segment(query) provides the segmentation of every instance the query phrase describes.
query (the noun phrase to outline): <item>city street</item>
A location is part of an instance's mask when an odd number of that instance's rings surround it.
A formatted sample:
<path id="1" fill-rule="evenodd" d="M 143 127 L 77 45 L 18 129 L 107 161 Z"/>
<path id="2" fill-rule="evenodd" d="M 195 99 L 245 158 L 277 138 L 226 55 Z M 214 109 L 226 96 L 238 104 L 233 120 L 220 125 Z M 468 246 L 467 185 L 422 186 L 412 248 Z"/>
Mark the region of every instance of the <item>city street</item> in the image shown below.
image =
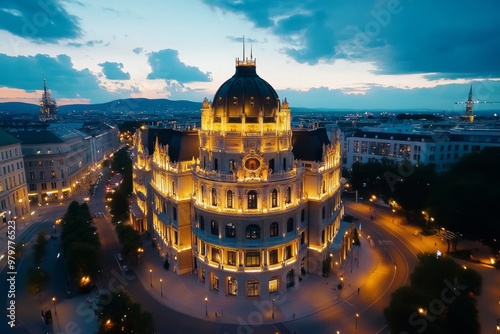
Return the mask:
<path id="1" fill-rule="evenodd" d="M 326 278 L 315 275 L 306 275 L 298 289 L 292 289 L 276 303 L 273 320 L 270 315 L 269 300 L 238 302 L 230 297 L 211 294 L 194 276 L 186 275 L 181 276 L 162 268 L 162 261 L 154 248 L 150 247 L 150 240 L 144 237 L 144 252 L 139 262 L 138 258 L 125 259 L 133 270 L 125 275 L 121 270 L 114 255 L 121 251 L 112 225 L 106 216 L 93 219 L 101 239 L 102 251 L 101 262 L 102 272 L 97 283 L 100 294 L 123 288 L 146 310 L 153 314 L 157 333 L 245 333 L 330 333 L 338 331 L 342 333 L 389 333 L 382 311 L 388 305 L 391 293 L 401 285 L 407 284 L 410 273 L 418 261 L 416 255 L 420 252 L 434 252 L 445 245 L 435 236 L 423 237 L 415 236 L 413 227 L 399 224 L 404 218 L 393 216 L 390 211 L 380 208 L 374 209 L 374 218 L 370 219 L 371 207 L 366 204 L 345 201 L 345 212 L 355 217 L 361 233 L 361 246 L 355 263 L 349 257 L 343 266 Z M 43 333 L 47 330 L 52 333 L 69 333 L 71 328 L 80 329 L 84 332 L 94 332 L 97 327 L 96 318 L 94 314 L 96 291 L 86 295 L 80 295 L 71 287 L 67 287 L 65 270 L 58 240 L 48 240 L 42 267 L 52 275 L 47 286 L 40 296 L 29 296 L 26 291 L 26 272 L 33 262 L 32 245 L 39 231 L 45 231 L 49 237 L 54 233 L 53 223 L 64 214 L 66 206 L 54 206 L 59 210 L 45 211 L 37 222 L 29 225 L 18 238 L 27 244 L 24 255 L 17 265 L 17 325 L 14 331 L 8 329 L 3 321 L 0 328 L 0 333 Z M 487 267 L 470 263 L 469 265 L 482 273 L 484 278 L 483 296 L 478 297 L 481 324 L 495 326 L 496 313 L 495 306 L 499 307 L 500 292 L 495 284 L 498 280 L 498 271 Z M 92 213 L 106 212 L 104 197 L 104 183 L 100 182 L 89 204 Z M 54 325 L 45 326 L 39 312 L 51 309 Z M 207 295 L 210 300 L 209 315 L 205 316 L 204 299 Z M 338 291 L 337 286 L 340 282 L 340 273 L 344 278 L 344 289 Z M 6 286 L 2 285 L 2 296 L 7 296 Z M 163 280 L 161 292 L 158 286 L 160 276 Z M 1 275 L 2 280 L 6 279 L 5 267 Z M 57 225 L 55 235 L 61 231 Z M 151 288 L 152 278 L 156 282 Z M 0 264 L 4 267 L 5 259 Z"/>

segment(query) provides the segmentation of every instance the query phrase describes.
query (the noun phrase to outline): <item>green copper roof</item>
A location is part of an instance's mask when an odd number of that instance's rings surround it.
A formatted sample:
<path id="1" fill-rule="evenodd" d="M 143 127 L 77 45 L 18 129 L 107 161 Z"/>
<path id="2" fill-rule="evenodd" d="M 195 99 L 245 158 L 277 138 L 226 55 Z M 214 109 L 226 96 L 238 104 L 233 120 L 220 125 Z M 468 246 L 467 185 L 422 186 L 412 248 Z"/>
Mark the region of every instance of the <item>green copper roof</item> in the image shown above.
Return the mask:
<path id="1" fill-rule="evenodd" d="M 2 130 L 0 130 L 0 147 L 5 146 L 16 144 L 21 142 L 20 141 L 14 137 Z"/>

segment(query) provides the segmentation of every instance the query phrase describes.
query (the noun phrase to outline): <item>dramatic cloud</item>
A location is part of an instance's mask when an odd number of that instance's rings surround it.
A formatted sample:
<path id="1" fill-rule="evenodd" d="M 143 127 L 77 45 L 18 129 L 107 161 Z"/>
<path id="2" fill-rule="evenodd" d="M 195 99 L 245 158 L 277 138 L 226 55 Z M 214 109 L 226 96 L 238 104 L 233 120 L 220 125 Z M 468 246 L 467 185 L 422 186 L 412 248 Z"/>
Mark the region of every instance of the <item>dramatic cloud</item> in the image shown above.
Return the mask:
<path id="1" fill-rule="evenodd" d="M 212 80 L 211 73 L 209 72 L 203 72 L 197 67 L 187 65 L 180 61 L 178 50 L 165 49 L 157 52 L 151 52 L 148 56 L 148 61 L 152 69 L 152 72 L 148 74 L 147 79 L 163 79 L 168 82 L 174 80 L 181 84 L 193 82 L 208 82 Z"/>
<path id="2" fill-rule="evenodd" d="M 54 43 L 61 39 L 71 39 L 81 36 L 81 29 L 78 20 L 78 18 L 68 13 L 58 0 L 21 1 L 11 0 L 5 0 L 0 3 L 0 30 L 5 30 L 20 37 L 33 41 Z"/>
<path id="3" fill-rule="evenodd" d="M 143 50 L 143 48 L 141 47 L 136 47 L 138 48 L 134 48 L 132 51 L 136 54 L 140 54 Z"/>
<path id="4" fill-rule="evenodd" d="M 49 87 L 53 92 L 55 97 L 59 96 L 69 98 L 89 98 L 94 102 L 98 101 L 103 102 L 117 97 L 99 85 L 97 79 L 88 69 L 78 70 L 74 68 L 70 57 L 66 55 L 59 55 L 54 58 L 47 55 L 38 54 L 34 56 L 9 56 L 4 54 L 0 54 L 0 67 L 3 69 L 0 78 L 0 87 L 6 87 L 22 89 L 28 91 L 41 90 L 43 83 L 43 79 L 45 78 Z"/>
<path id="5" fill-rule="evenodd" d="M 342 58 L 367 61 L 375 63 L 381 73 L 402 74 L 413 73 L 431 73 L 433 78 L 447 78 L 500 77 L 500 67 L 498 61 L 500 54 L 500 21 L 498 17 L 499 3 L 495 0 L 486 0 L 479 2 L 472 2 L 464 0 L 449 1 L 371 0 L 357 2 L 321 0 L 292 0 L 288 1 L 248 0 L 231 1 L 223 0 L 202 0 L 209 6 L 244 16 L 258 28 L 267 29 L 285 43 L 284 52 L 298 62 L 314 65 L 319 62 L 330 62 Z"/>
<path id="6" fill-rule="evenodd" d="M 106 78 L 110 80 L 129 80 L 131 75 L 127 72 L 122 72 L 123 67 L 123 63 L 111 62 L 105 62 L 103 63 L 97 64 L 103 68 L 103 72 Z"/>

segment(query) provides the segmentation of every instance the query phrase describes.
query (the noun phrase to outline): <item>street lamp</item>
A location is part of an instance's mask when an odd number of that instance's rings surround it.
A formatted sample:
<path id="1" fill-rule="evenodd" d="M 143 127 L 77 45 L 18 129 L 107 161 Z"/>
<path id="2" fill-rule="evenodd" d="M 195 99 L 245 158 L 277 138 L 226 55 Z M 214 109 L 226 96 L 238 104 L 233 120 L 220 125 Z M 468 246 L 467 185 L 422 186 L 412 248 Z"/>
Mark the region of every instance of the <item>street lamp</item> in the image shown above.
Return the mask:
<path id="1" fill-rule="evenodd" d="M 392 222 L 394 225 L 394 221 L 395 209 L 392 209 Z"/>
<path id="2" fill-rule="evenodd" d="M 209 298 L 205 297 L 205 301 L 206 311 L 206 316 L 208 316 L 208 299 Z"/>
<path id="3" fill-rule="evenodd" d="M 356 314 L 355 320 L 356 318 L 355 326 L 356 331 L 358 327 L 358 323 L 359 313 L 356 313 Z"/>
<path id="4" fill-rule="evenodd" d="M 434 222 L 434 218 L 429 216 L 429 215 L 426 211 L 422 211 L 422 213 L 424 216 L 426 224 L 425 226 L 427 231 L 428 227 L 428 223 L 430 219 L 431 222 Z"/>
<path id="5" fill-rule="evenodd" d="M 344 278 L 342 275 L 340 279 L 341 281 L 341 286 L 343 289 L 344 284 L 343 280 L 344 282 Z"/>
<path id="6" fill-rule="evenodd" d="M 273 297 L 272 302 L 272 319 L 274 319 L 275 302 L 275 300 Z"/>
<path id="7" fill-rule="evenodd" d="M 150 286 L 153 287 L 152 280 L 152 269 L 149 270 L 150 276 Z"/>
<path id="8" fill-rule="evenodd" d="M 142 248 L 138 248 L 137 253 L 138 251 L 138 267 L 140 264 L 140 257 L 142 254 L 144 250 Z"/>
<path id="9" fill-rule="evenodd" d="M 163 297 L 162 281 L 162 278 L 160 278 L 160 284 L 161 296 Z"/>
<path id="10" fill-rule="evenodd" d="M 55 315 L 57 315 L 56 304 L 56 298 L 54 297 L 52 297 L 52 299 L 54 307 L 54 311 Z"/>

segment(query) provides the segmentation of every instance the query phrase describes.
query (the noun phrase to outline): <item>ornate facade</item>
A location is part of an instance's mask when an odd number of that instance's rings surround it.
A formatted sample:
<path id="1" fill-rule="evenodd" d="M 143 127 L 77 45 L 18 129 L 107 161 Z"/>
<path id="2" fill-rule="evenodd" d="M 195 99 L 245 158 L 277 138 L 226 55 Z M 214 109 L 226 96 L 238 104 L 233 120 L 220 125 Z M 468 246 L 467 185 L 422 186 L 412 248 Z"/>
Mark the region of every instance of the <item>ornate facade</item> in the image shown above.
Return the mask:
<path id="1" fill-rule="evenodd" d="M 137 205 L 147 223 L 137 223 L 139 217 L 131 217 L 138 229 L 150 231 L 161 254 L 167 258 L 179 274 L 195 272 L 208 289 L 239 298 L 266 296 L 274 292 L 285 292 L 289 287 L 298 286 L 302 276 L 308 273 L 321 274 L 323 261 L 328 254 L 334 237 L 339 230 L 343 209 L 340 197 L 341 159 L 338 135 L 334 133 L 330 141 L 324 128 L 304 129 L 292 129 L 289 104 L 286 99 L 281 102 L 273 88 L 256 74 L 255 59 L 236 60 L 236 73 L 219 88 L 212 102 L 204 99 L 201 110 L 201 129 L 180 131 L 171 129 L 144 129 L 136 133 L 134 140 L 134 188 L 137 195 Z"/>

